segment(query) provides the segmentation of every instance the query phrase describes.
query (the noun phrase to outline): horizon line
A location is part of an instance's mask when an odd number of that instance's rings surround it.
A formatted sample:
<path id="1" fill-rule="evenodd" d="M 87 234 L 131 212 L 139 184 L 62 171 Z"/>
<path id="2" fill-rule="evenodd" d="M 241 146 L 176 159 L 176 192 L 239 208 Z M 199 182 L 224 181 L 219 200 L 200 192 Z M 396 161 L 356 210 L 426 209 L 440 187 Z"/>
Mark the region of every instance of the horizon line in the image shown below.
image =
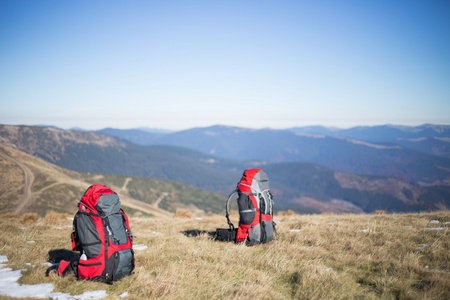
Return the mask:
<path id="1" fill-rule="evenodd" d="M 107 126 L 96 129 L 88 128 L 84 128 L 79 126 L 61 127 L 56 125 L 44 124 L 12 124 L 0 123 L 0 125 L 15 126 L 31 126 L 53 128 L 63 130 L 97 131 L 100 131 L 106 129 L 129 130 L 139 130 L 143 131 L 148 130 L 164 131 L 169 132 L 176 132 L 189 130 L 194 129 L 208 128 L 220 126 L 221 127 L 227 127 L 244 129 L 257 130 L 269 129 L 270 130 L 287 130 L 297 128 L 320 127 L 328 129 L 337 130 L 344 130 L 348 129 L 365 127 L 367 128 L 384 126 L 413 128 L 427 126 L 441 126 L 450 127 L 450 124 L 434 123 L 430 123 L 422 123 L 418 125 L 408 125 L 389 123 L 384 123 L 373 125 L 364 125 L 344 126 L 340 127 L 331 125 L 329 126 L 317 124 L 311 125 L 303 125 L 293 126 L 281 128 L 277 128 L 268 126 L 262 127 L 249 127 L 233 125 L 223 124 L 215 124 L 203 126 L 195 126 L 182 129 L 172 129 L 161 127 L 140 126 L 132 127 L 117 127 Z"/>

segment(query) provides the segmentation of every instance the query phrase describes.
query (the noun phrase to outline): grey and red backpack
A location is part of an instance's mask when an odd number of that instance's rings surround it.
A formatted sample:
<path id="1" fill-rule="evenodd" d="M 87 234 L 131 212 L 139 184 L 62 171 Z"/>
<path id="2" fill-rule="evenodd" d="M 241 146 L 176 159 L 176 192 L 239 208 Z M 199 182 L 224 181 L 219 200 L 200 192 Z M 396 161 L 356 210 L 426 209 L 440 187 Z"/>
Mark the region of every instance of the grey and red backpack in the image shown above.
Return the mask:
<path id="1" fill-rule="evenodd" d="M 261 243 L 265 243 L 273 240 L 276 225 L 273 221 L 273 197 L 269 187 L 269 180 L 267 175 L 263 169 L 249 169 L 244 171 L 243 175 L 236 188 L 228 197 L 226 205 L 226 217 L 229 225 L 229 229 L 216 229 L 216 239 L 223 241 L 244 242 L 249 245 L 253 245 Z M 236 194 L 239 213 L 239 225 L 236 229 L 230 219 L 230 205 Z"/>
<path id="2" fill-rule="evenodd" d="M 74 273 L 76 277 L 109 283 L 120 279 L 131 274 L 135 266 L 134 253 L 132 248 L 133 238 L 130 228 L 128 218 L 124 211 L 120 208 L 121 204 L 118 195 L 108 187 L 98 184 L 94 184 L 87 189 L 78 205 L 78 211 L 73 219 L 72 248 L 75 251 L 80 251 L 80 258 L 75 261 L 61 261 L 58 268 L 58 274 L 64 276 L 70 273 Z"/>

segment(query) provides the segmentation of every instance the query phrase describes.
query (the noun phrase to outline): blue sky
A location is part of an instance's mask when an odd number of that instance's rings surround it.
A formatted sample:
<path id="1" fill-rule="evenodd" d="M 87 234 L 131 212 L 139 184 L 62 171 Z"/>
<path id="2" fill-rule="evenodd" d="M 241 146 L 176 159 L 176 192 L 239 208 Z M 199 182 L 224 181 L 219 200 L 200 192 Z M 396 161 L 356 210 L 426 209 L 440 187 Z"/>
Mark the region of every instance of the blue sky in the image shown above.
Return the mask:
<path id="1" fill-rule="evenodd" d="M 214 1 L 41 1 L 0 0 L 0 124 L 47 124 L 64 128 L 79 127 L 87 129 L 151 127 L 177 130 L 219 124 L 255 128 L 284 128 L 309 125 L 344 127 L 385 124 L 418 125 L 425 123 L 450 124 L 450 1 L 440 1 Z"/>

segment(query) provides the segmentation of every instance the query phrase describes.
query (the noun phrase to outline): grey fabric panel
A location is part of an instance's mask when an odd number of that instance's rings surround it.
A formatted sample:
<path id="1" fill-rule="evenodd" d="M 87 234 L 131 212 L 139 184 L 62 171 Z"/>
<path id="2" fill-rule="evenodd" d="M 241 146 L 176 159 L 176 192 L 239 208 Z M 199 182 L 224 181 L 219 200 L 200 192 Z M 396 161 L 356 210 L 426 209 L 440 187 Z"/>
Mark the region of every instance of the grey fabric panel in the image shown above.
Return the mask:
<path id="1" fill-rule="evenodd" d="M 114 244 L 119 245 L 124 244 L 128 242 L 127 235 L 126 231 L 125 230 L 124 221 L 121 213 L 114 213 L 116 214 L 109 215 L 108 218 L 109 224 L 111 228 L 113 236 L 113 237 L 110 236 L 111 240 Z"/>
<path id="2" fill-rule="evenodd" d="M 260 172 L 256 173 L 252 183 L 252 188 L 253 188 L 259 193 L 260 193 L 264 190 L 269 189 L 269 180 L 267 174 L 263 171 L 258 171 Z"/>
<path id="3" fill-rule="evenodd" d="M 265 226 L 266 238 L 266 242 L 273 240 L 273 222 L 270 220 L 266 221 L 264 221 Z"/>
<path id="4" fill-rule="evenodd" d="M 88 258 L 93 258 L 99 256 L 102 249 L 102 245 L 101 240 L 94 221 L 93 217 L 86 215 L 82 214 L 78 214 L 76 218 L 77 220 L 77 228 L 79 239 L 81 246 L 85 253 Z"/>
<path id="5" fill-rule="evenodd" d="M 263 196 L 265 202 L 264 204 L 258 203 L 258 207 L 261 208 L 261 207 L 265 207 L 265 209 L 263 213 L 267 215 L 269 210 L 270 210 L 270 205 L 268 196 L 266 191 L 270 190 L 269 189 L 269 180 L 267 174 L 263 171 L 258 171 L 260 172 L 256 173 L 252 182 L 252 190 L 258 194 Z M 262 201 L 261 200 L 258 195 L 256 198 L 257 198 L 258 202 Z"/>
<path id="6" fill-rule="evenodd" d="M 257 181 L 258 175 L 260 173 L 257 173 L 253 179 L 252 182 L 251 188 L 254 193 L 259 194 L 261 191 L 258 180 Z"/>
<path id="7" fill-rule="evenodd" d="M 261 225 L 259 224 L 255 224 L 257 225 L 251 226 L 249 227 L 253 229 L 251 230 L 249 230 L 249 240 L 251 244 L 258 243 L 260 242 L 261 236 Z"/>
<path id="8" fill-rule="evenodd" d="M 117 213 L 119 211 L 121 204 L 119 198 L 117 194 L 107 194 L 100 196 L 100 197 L 97 204 L 105 214 L 107 216 L 113 213 Z"/>
<path id="9" fill-rule="evenodd" d="M 119 257 L 119 261 L 114 276 L 113 275 L 114 280 L 117 280 L 123 277 L 128 275 L 132 273 L 133 267 L 133 254 L 132 249 L 125 249 L 118 251 Z"/>

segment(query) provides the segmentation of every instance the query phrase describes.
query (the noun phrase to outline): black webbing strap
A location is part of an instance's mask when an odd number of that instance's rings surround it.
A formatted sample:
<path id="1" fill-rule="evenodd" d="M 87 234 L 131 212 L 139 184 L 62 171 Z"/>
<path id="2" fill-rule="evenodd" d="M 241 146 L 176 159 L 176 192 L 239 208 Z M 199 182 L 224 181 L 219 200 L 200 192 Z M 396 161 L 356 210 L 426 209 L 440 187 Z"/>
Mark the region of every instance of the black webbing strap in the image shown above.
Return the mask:
<path id="1" fill-rule="evenodd" d="M 232 198 L 237 192 L 238 194 L 238 189 L 235 189 L 229 196 L 227 200 L 226 207 L 226 216 L 228 223 L 229 226 L 231 230 L 234 230 L 235 228 L 231 221 L 229 217 L 230 209 L 229 210 L 230 204 L 231 200 L 232 202 Z"/>

